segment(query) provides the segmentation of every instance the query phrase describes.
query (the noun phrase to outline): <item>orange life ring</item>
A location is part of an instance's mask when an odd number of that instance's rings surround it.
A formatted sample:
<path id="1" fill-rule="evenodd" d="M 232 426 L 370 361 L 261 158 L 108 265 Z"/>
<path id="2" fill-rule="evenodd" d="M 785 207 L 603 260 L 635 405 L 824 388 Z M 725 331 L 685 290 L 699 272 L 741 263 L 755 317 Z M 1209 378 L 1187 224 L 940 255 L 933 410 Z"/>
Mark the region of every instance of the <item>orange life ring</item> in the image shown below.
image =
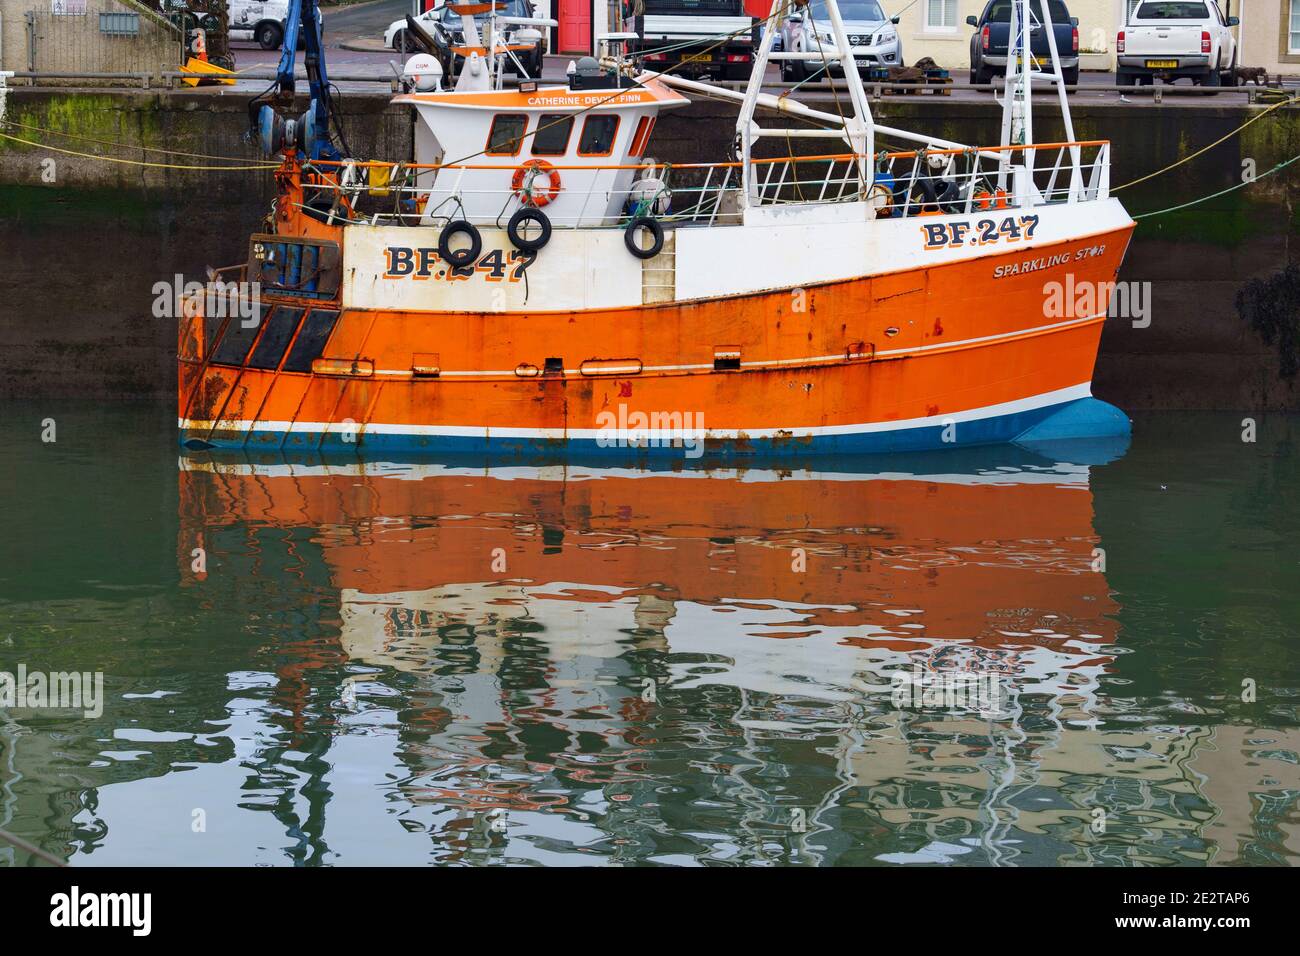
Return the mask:
<path id="1" fill-rule="evenodd" d="M 512 189 L 524 203 L 540 208 L 552 202 L 558 195 L 561 189 L 561 178 L 555 167 L 545 160 L 533 159 L 524 163 L 515 170 L 512 181 Z M 532 191 L 530 182 L 526 191 L 524 185 L 528 172 L 533 169 L 548 177 L 550 185 L 547 189 L 539 193 Z"/>

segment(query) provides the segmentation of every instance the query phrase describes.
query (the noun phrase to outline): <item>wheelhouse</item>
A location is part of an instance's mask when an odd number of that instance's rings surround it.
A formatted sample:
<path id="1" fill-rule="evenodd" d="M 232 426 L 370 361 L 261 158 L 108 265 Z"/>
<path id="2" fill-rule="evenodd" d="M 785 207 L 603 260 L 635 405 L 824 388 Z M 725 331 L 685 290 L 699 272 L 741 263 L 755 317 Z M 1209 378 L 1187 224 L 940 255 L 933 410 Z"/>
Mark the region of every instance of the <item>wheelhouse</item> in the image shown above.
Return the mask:
<path id="1" fill-rule="evenodd" d="M 659 111 L 686 105 L 690 100 L 656 81 L 631 89 L 573 89 L 562 86 L 520 91 L 404 93 L 393 101 L 411 105 L 417 114 L 414 148 L 417 191 L 427 195 L 422 212 L 423 225 L 444 221 L 450 216 L 479 224 L 497 223 L 523 205 L 541 207 L 558 226 L 600 226 L 618 222 L 637 174 L 643 167 Z"/>

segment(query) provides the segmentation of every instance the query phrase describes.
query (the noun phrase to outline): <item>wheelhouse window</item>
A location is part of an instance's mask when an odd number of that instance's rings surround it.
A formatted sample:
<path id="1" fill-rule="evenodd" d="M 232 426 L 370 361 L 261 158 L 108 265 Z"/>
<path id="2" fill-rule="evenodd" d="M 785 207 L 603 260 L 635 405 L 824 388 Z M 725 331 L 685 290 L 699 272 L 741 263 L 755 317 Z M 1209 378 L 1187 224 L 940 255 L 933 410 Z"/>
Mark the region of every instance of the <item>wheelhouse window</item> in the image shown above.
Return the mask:
<path id="1" fill-rule="evenodd" d="M 649 116 L 642 116 L 639 120 L 632 139 L 628 155 L 632 157 L 639 157 L 643 155 L 647 146 L 654 123 L 654 118 Z"/>
<path id="2" fill-rule="evenodd" d="M 498 114 L 494 119 L 489 134 L 487 147 L 485 151 L 488 155 L 496 155 L 513 156 L 518 154 L 527 128 L 527 116 L 522 114 Z"/>
<path id="3" fill-rule="evenodd" d="M 564 155 L 567 151 L 573 125 L 573 116 L 566 114 L 542 114 L 539 119 L 537 130 L 534 134 L 531 151 L 534 155 L 557 156 Z"/>
<path id="4" fill-rule="evenodd" d="M 604 156 L 611 154 L 619 123 L 619 117 L 615 115 L 590 115 L 585 120 L 579 142 L 579 154 L 585 156 Z"/>

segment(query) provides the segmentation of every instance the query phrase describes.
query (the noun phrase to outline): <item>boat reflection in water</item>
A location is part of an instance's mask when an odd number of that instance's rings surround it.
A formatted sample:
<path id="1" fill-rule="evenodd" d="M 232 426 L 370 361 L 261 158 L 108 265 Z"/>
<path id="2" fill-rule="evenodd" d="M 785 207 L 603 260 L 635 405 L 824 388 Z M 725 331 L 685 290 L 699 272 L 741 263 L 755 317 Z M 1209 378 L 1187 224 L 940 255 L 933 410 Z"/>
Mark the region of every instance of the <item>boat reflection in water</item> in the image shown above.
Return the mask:
<path id="1" fill-rule="evenodd" d="M 301 790 L 345 807 L 330 817 L 329 847 L 360 847 L 372 819 L 396 814 L 407 834 L 376 857 L 359 850 L 344 859 L 391 862 L 488 858 L 535 860 L 1043 863 L 1206 859 L 1211 852 L 1197 836 L 1205 815 L 1179 811 L 1178 798 L 1197 792 L 1197 775 L 1175 769 L 1191 759 L 1198 739 L 1175 728 L 1125 725 L 1102 680 L 1117 655 L 1116 611 L 1094 527 L 1089 467 L 1005 448 L 881 462 L 888 472 L 678 471 L 185 457 L 181 461 L 181 564 L 203 547 L 207 568 L 186 578 L 207 607 L 265 607 L 265 589 L 299 589 L 322 637 L 278 648 L 271 701 L 294 750 L 313 751 L 331 784 Z M 923 675 L 929 686 L 993 688 L 997 698 L 899 696 L 899 674 Z M 1150 788 L 1139 816 L 1118 805 L 1103 835 L 1093 825 L 1118 782 Z"/>

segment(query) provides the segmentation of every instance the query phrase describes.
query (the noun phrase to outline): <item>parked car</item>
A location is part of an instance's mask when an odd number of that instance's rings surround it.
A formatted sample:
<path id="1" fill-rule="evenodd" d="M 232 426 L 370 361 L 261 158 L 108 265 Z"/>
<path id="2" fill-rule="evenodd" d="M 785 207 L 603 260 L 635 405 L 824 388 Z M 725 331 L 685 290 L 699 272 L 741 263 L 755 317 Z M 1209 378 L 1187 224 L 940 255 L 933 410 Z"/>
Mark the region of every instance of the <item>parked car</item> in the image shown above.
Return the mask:
<path id="1" fill-rule="evenodd" d="M 966 23 L 976 28 L 970 42 L 970 83 L 989 84 L 994 76 L 1006 76 L 1012 7 L 1012 0 L 989 0 L 980 16 L 967 16 Z M 1048 0 L 1047 13 L 1050 17 L 1063 79 L 1066 84 L 1077 85 L 1079 74 L 1079 38 L 1077 18 L 1071 17 L 1064 0 Z M 1042 0 L 1031 0 L 1029 6 L 1031 21 L 1029 44 L 1031 55 L 1044 64 L 1044 70 L 1051 67 L 1051 54 L 1048 36 L 1042 25 L 1044 18 Z"/>
<path id="2" fill-rule="evenodd" d="M 757 21 L 746 12 L 743 0 L 623 0 L 624 28 L 639 35 L 629 48 L 632 53 L 641 56 L 646 67 L 660 72 L 670 69 L 678 75 L 733 80 L 743 80 L 751 74 Z"/>
<path id="3" fill-rule="evenodd" d="M 530 78 L 540 78 L 543 66 L 543 59 L 548 47 L 545 29 L 535 26 L 502 24 L 502 32 L 506 43 L 531 46 L 531 51 L 515 54 Z M 445 3 L 421 14 L 414 19 L 431 35 L 441 34 L 451 46 L 463 44 L 463 28 L 461 15 L 453 12 Z M 406 31 L 406 18 L 391 22 L 384 35 L 384 44 L 398 52 L 407 52 Z M 507 5 L 498 12 L 506 17 L 531 18 L 536 17 L 531 0 L 508 0 Z M 487 12 L 475 15 L 475 21 L 481 25 L 488 21 Z M 456 71 L 461 57 L 453 55 L 454 62 L 445 64 Z"/>
<path id="4" fill-rule="evenodd" d="M 1195 84 L 1211 87 L 1237 85 L 1237 45 L 1230 28 L 1238 24 L 1238 17 L 1224 17 L 1214 0 L 1143 0 L 1131 15 L 1125 28 L 1117 34 L 1117 85 L 1151 84 L 1156 76 L 1169 81 L 1188 76 Z"/>
<path id="5" fill-rule="evenodd" d="M 251 39 L 264 49 L 271 50 L 279 49 L 283 43 L 285 22 L 288 16 L 288 0 L 228 0 L 228 31 L 230 39 Z M 322 36 L 324 32 L 324 22 L 319 6 L 316 10 Z M 303 33 L 300 25 L 298 45 L 301 50 L 303 44 Z"/>
<path id="6" fill-rule="evenodd" d="M 873 67 L 903 65 L 902 42 L 895 27 L 899 17 L 887 17 L 877 0 L 840 0 L 839 6 L 855 64 L 860 71 Z M 813 0 L 805 8 L 797 8 L 782 21 L 778 40 L 781 50 L 792 52 L 816 52 L 820 46 L 834 49 L 835 43 L 825 3 L 820 0 Z M 811 75 L 843 74 L 843 66 L 838 59 L 828 57 L 825 65 L 816 61 L 794 60 L 781 61 L 782 79 L 788 82 L 802 81 Z"/>

